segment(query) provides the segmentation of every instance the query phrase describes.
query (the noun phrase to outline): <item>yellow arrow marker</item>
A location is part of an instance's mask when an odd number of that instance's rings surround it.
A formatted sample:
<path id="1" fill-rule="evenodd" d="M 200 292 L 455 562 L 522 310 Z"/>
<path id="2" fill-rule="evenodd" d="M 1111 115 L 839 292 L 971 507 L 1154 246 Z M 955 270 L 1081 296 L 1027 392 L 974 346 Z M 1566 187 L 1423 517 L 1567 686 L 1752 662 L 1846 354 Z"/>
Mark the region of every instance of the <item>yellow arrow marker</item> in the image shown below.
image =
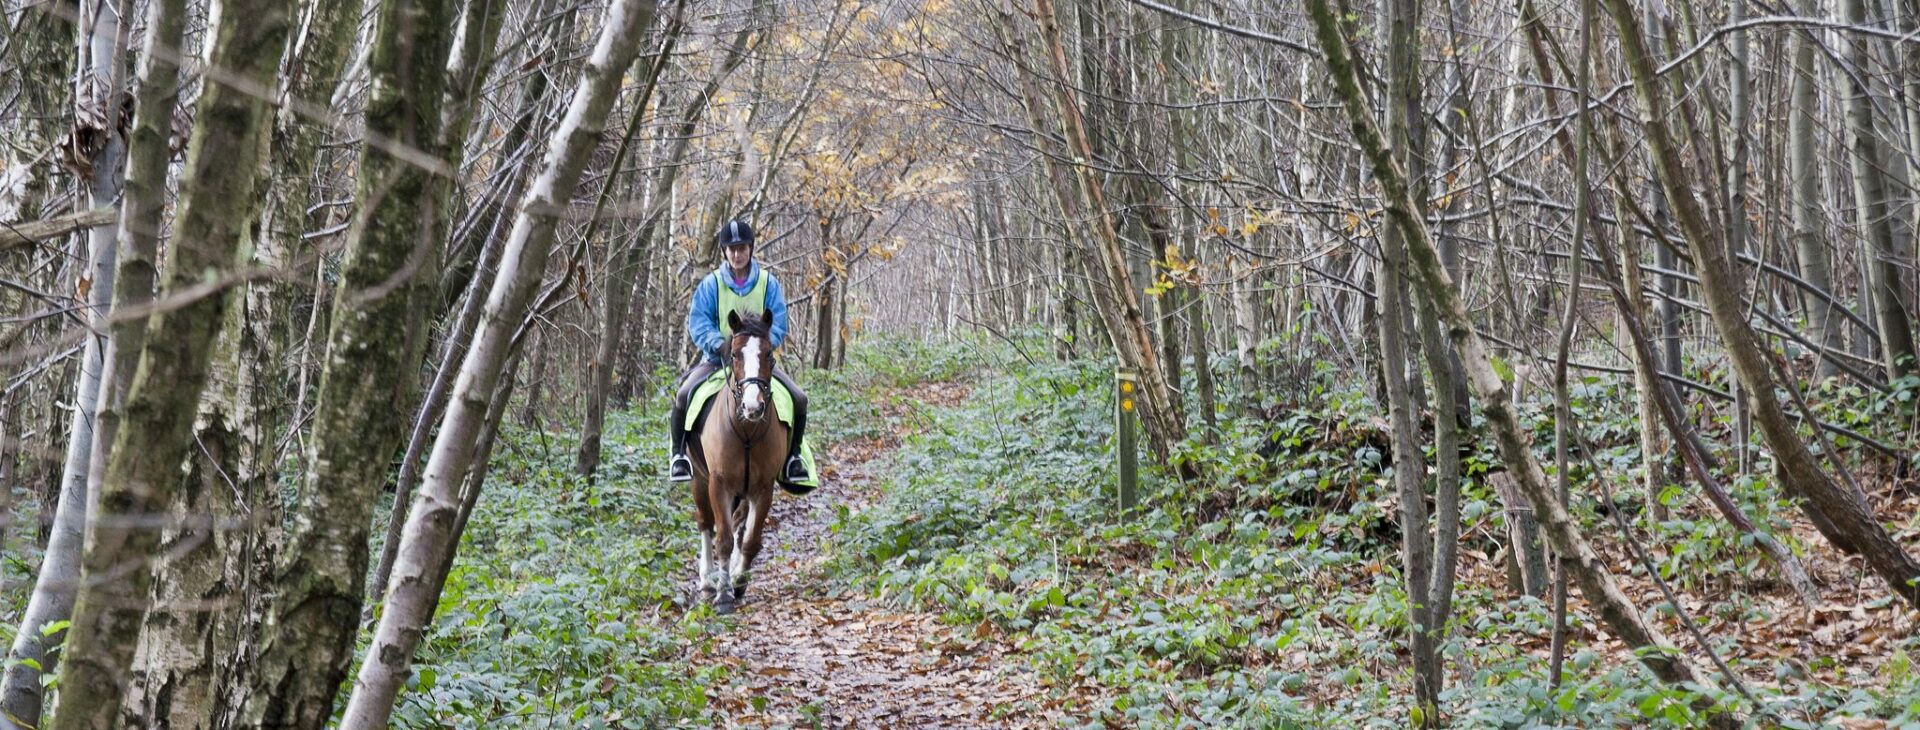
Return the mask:
<path id="1" fill-rule="evenodd" d="M 1120 386 L 1123 393 L 1129 394 L 1133 392 L 1135 387 L 1133 381 L 1123 381 Z"/>
<path id="2" fill-rule="evenodd" d="M 1121 402 L 1121 408 L 1125 411 L 1131 412 L 1134 408 L 1134 403 L 1132 399 L 1123 399 Z"/>

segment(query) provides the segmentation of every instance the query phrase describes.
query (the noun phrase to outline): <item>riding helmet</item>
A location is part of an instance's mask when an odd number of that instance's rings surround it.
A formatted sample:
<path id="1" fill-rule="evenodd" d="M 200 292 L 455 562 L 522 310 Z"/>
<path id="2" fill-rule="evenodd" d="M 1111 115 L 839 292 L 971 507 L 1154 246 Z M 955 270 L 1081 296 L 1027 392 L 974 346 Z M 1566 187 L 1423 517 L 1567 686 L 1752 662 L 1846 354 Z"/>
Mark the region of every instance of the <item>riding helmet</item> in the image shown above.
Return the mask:
<path id="1" fill-rule="evenodd" d="M 748 222 L 738 219 L 733 219 L 722 226 L 717 235 L 717 243 L 721 248 L 739 245 L 752 245 L 756 242 L 755 232 Z"/>

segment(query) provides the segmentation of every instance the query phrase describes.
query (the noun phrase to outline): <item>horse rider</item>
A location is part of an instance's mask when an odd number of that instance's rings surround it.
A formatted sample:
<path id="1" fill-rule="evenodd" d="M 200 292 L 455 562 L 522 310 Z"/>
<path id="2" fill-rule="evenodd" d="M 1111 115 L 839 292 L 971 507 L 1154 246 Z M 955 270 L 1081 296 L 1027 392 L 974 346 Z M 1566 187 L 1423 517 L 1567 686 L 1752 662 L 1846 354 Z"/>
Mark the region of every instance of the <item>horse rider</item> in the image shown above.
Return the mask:
<path id="1" fill-rule="evenodd" d="M 746 221 L 735 219 L 722 226 L 716 237 L 725 261 L 709 276 L 703 278 L 694 292 L 687 320 L 688 335 L 704 356 L 682 376 L 677 386 L 675 404 L 669 423 L 671 438 L 670 482 L 686 482 L 692 479 L 692 466 L 686 452 L 687 432 L 684 425 L 690 398 L 699 385 L 724 364 L 729 332 L 725 327 L 728 313 L 737 311 L 743 319 L 771 312 L 770 343 L 777 351 L 789 329 L 787 305 L 782 287 L 775 275 L 754 259 L 755 231 Z M 807 396 L 776 363 L 772 374 L 790 393 L 794 412 L 788 442 L 788 456 L 781 479 L 792 484 L 811 480 L 799 453 L 807 421 Z"/>

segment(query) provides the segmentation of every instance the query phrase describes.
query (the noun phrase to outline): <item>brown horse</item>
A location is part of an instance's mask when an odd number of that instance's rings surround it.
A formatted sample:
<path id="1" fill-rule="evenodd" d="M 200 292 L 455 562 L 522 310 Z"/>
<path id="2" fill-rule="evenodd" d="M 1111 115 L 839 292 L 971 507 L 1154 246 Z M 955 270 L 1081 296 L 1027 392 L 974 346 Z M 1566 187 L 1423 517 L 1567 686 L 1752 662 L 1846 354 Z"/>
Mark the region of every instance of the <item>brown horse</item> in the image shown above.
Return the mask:
<path id="1" fill-rule="evenodd" d="M 787 456 L 788 429 L 772 406 L 773 358 L 770 333 L 771 313 L 756 319 L 729 312 L 728 323 L 733 331 L 728 343 L 728 387 L 717 396 L 689 450 L 693 468 L 692 492 L 702 540 L 697 568 L 700 591 L 720 613 L 730 613 L 744 594 L 752 565 L 762 546 L 762 530 L 771 505 L 774 484 Z"/>

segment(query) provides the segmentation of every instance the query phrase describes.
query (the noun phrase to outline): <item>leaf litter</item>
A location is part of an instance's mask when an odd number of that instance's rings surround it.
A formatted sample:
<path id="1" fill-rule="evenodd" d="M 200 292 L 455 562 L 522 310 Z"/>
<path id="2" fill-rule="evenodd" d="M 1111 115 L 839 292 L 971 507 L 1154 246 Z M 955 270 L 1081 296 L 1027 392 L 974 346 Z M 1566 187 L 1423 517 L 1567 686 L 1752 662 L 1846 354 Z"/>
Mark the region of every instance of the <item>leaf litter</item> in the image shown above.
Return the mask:
<path id="1" fill-rule="evenodd" d="M 829 586 L 821 571 L 833 520 L 840 510 L 859 511 L 877 502 L 885 488 L 872 467 L 924 421 L 913 417 L 917 406 L 955 404 L 966 397 L 966 389 L 949 384 L 923 384 L 896 392 L 883 409 L 895 433 L 829 444 L 820 488 L 804 497 L 779 496 L 768 519 L 765 546 L 743 605 L 708 641 L 698 643 L 688 661 L 695 667 L 726 666 L 729 683 L 708 689 L 707 698 L 720 727 L 913 728 L 1019 728 L 1056 726 L 1062 717 L 1039 678 L 999 632 L 946 625 L 935 614 L 900 610 L 897 606 Z"/>

